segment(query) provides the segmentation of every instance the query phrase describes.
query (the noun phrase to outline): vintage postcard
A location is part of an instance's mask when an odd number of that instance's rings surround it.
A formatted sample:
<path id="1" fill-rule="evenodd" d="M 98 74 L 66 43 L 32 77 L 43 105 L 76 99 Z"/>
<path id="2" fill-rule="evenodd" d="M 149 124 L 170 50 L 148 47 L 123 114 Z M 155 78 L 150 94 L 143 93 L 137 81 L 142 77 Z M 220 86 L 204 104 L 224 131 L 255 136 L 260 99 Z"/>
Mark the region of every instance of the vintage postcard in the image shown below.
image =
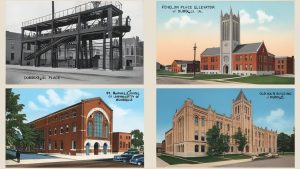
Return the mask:
<path id="1" fill-rule="evenodd" d="M 193 167 L 197 168 L 206 167 L 238 167 L 242 168 L 249 167 L 261 167 L 265 168 L 282 167 L 295 167 L 295 138 L 294 97 L 295 99 L 294 89 L 272 89 L 268 88 L 244 89 L 198 89 L 176 88 L 165 89 L 159 88 L 157 92 L 157 167 Z"/>
<path id="2" fill-rule="evenodd" d="M 6 89 L 6 167 L 11 167 L 16 168 L 21 167 L 40 168 L 53 167 L 62 168 L 69 167 L 73 168 L 78 167 L 85 168 L 95 167 L 99 168 L 108 167 L 144 167 L 144 98 L 143 89 L 132 88 L 130 89 L 123 88 L 113 89 L 98 88 L 90 89 L 77 89 L 73 88 L 61 89 L 14 88 L 12 89 Z"/>
<path id="3" fill-rule="evenodd" d="M 270 1 L 266 2 L 256 1 L 224 1 L 220 2 L 212 1 L 158 1 L 157 4 L 157 64 L 157 84 L 217 84 L 240 83 L 263 84 L 294 84 L 294 2 L 290 1 Z"/>
<path id="4" fill-rule="evenodd" d="M 48 0 L 44 1 L 33 1 L 29 0 L 23 1 L 11 0 L 6 2 L 6 23 L 6 83 L 9 84 L 116 84 L 143 84 L 143 78 L 144 54 L 143 21 L 143 0 L 121 1 L 94 1 L 78 0 L 52 1 Z"/>

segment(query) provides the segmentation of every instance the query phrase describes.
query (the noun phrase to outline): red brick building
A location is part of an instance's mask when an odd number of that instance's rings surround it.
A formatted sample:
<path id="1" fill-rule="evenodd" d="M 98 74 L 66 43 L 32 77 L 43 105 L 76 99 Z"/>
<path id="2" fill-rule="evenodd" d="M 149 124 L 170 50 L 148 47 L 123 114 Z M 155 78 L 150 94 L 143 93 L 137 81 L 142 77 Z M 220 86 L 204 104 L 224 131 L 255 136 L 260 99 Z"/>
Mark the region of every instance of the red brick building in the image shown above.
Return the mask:
<path id="1" fill-rule="evenodd" d="M 208 48 L 203 51 L 200 56 L 201 66 L 200 68 L 202 73 L 209 74 L 225 74 L 248 75 L 261 75 L 274 74 L 274 61 L 275 63 L 274 55 L 270 54 L 267 49 L 264 42 L 253 43 L 245 44 L 240 44 L 240 16 L 233 14 L 231 9 L 230 14 L 226 13 L 224 16 L 221 11 L 220 22 L 220 47 Z"/>
<path id="2" fill-rule="evenodd" d="M 131 135 L 130 133 L 122 132 L 114 132 L 113 135 L 113 152 L 124 152 L 128 151 L 129 148 L 131 148 Z"/>
<path id="3" fill-rule="evenodd" d="M 39 142 L 39 147 L 35 147 L 34 151 L 45 153 L 59 153 L 73 155 L 88 155 L 92 154 L 97 155 L 101 153 L 112 152 L 112 136 L 111 131 L 113 131 L 113 111 L 101 98 L 97 97 L 97 98 L 86 99 L 78 103 L 57 111 L 48 115 L 31 122 L 35 127 L 41 131 L 42 138 Z"/>
<path id="4" fill-rule="evenodd" d="M 284 56 L 280 56 L 282 57 L 276 57 L 275 60 L 275 74 L 294 74 L 294 56 L 290 57 Z"/>
<path id="5" fill-rule="evenodd" d="M 163 140 L 161 144 L 161 152 L 164 153 L 165 153 L 166 149 L 165 140 Z"/>
<path id="6" fill-rule="evenodd" d="M 190 73 L 194 72 L 194 66 L 193 61 L 181 60 L 174 60 L 171 65 L 171 71 L 177 73 L 181 72 L 182 73 Z M 200 70 L 200 63 L 199 61 L 195 61 L 195 68 L 196 72 L 199 72 Z"/>

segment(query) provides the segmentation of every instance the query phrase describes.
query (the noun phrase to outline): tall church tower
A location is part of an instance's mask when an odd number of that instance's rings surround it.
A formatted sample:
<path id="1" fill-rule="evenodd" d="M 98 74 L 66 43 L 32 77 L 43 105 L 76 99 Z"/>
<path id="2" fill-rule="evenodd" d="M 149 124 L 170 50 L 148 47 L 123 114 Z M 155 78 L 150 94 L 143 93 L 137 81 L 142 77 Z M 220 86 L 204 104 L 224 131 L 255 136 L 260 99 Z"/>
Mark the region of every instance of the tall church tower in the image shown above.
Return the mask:
<path id="1" fill-rule="evenodd" d="M 246 97 L 243 91 L 241 90 L 235 100 L 233 100 L 232 106 L 232 110 L 233 134 L 235 134 L 238 130 L 238 128 L 241 128 L 242 133 L 246 135 L 247 139 L 247 143 L 248 143 L 245 147 L 244 152 L 252 152 L 253 142 L 252 137 L 253 139 L 253 128 L 252 103 Z"/>
<path id="2" fill-rule="evenodd" d="M 240 19 L 239 12 L 237 15 L 233 14 L 232 9 L 230 9 L 230 14 L 226 13 L 224 16 L 221 10 L 220 23 L 220 73 L 225 74 L 232 74 L 232 53 L 236 46 L 240 44 Z"/>

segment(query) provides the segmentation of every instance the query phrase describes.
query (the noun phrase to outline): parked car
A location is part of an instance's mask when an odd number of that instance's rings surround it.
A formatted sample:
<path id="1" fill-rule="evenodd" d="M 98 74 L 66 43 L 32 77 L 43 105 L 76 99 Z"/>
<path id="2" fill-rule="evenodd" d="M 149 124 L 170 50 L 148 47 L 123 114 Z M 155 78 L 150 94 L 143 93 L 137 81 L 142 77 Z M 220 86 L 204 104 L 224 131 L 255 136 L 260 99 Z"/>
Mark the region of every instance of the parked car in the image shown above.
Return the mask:
<path id="1" fill-rule="evenodd" d="M 143 165 L 144 165 L 144 157 L 140 157 L 142 158 L 138 158 L 137 161 L 137 165 L 140 165 L 138 166 Z"/>
<path id="2" fill-rule="evenodd" d="M 129 163 L 137 165 L 138 161 L 138 159 L 142 158 L 145 156 L 142 154 L 135 154 L 137 155 L 133 155 L 129 162 Z"/>
<path id="3" fill-rule="evenodd" d="M 119 155 L 115 155 L 113 159 L 114 161 L 118 161 L 129 162 L 129 161 L 132 157 L 134 155 L 138 153 L 138 152 L 129 151 L 127 152 L 122 153 L 124 154 Z"/>

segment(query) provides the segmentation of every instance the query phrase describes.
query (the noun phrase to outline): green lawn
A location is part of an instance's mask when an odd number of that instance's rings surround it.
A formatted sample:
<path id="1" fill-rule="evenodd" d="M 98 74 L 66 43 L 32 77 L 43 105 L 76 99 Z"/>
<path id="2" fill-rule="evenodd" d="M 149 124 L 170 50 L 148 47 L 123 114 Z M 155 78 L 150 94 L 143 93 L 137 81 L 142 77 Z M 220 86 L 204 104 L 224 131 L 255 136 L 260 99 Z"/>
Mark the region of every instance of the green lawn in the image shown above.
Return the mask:
<path id="1" fill-rule="evenodd" d="M 294 84 L 294 78 L 292 77 L 281 77 L 270 75 L 266 75 L 262 76 L 251 76 L 243 77 L 235 79 L 228 79 L 227 81 L 239 82 L 243 83 L 260 84 Z"/>
<path id="2" fill-rule="evenodd" d="M 238 75 L 233 75 L 217 74 L 201 74 L 197 73 L 195 78 L 193 78 L 193 73 L 185 74 L 176 73 L 164 70 L 159 70 L 158 72 L 157 70 L 157 75 L 160 76 L 173 76 L 171 77 L 177 76 L 179 78 L 191 78 L 193 80 L 205 80 L 216 79 L 220 79 L 229 78 L 238 77 Z"/>
<path id="3" fill-rule="evenodd" d="M 233 75 L 217 74 L 203 74 L 199 75 L 196 75 L 196 77 L 192 79 L 197 80 L 205 80 L 218 79 L 231 78 L 236 77 L 240 77 L 237 75 Z"/>
<path id="4" fill-rule="evenodd" d="M 157 157 L 159 158 L 171 165 L 178 164 L 197 164 L 197 162 L 194 162 L 190 161 L 175 157 L 171 156 L 164 155 L 161 155 Z"/>
<path id="5" fill-rule="evenodd" d="M 199 157 L 187 157 L 186 159 L 199 162 L 204 163 L 215 162 L 219 161 L 234 160 L 243 159 L 247 159 L 251 158 L 250 156 L 241 154 L 227 154 L 229 155 L 221 156 L 213 156 L 209 157 L 211 156 Z"/>
<path id="6" fill-rule="evenodd" d="M 295 152 L 283 152 L 285 153 L 281 152 L 278 152 L 279 155 L 295 155 Z"/>
<path id="7" fill-rule="evenodd" d="M 243 159 L 247 159 L 251 158 L 250 156 L 242 154 L 227 154 L 229 155 L 221 156 L 213 156 L 195 157 L 180 157 L 180 158 L 173 156 L 169 156 L 165 155 L 157 156 L 161 159 L 171 165 L 178 164 L 190 164 L 205 163 L 216 162 L 220 161 L 233 160 Z"/>

